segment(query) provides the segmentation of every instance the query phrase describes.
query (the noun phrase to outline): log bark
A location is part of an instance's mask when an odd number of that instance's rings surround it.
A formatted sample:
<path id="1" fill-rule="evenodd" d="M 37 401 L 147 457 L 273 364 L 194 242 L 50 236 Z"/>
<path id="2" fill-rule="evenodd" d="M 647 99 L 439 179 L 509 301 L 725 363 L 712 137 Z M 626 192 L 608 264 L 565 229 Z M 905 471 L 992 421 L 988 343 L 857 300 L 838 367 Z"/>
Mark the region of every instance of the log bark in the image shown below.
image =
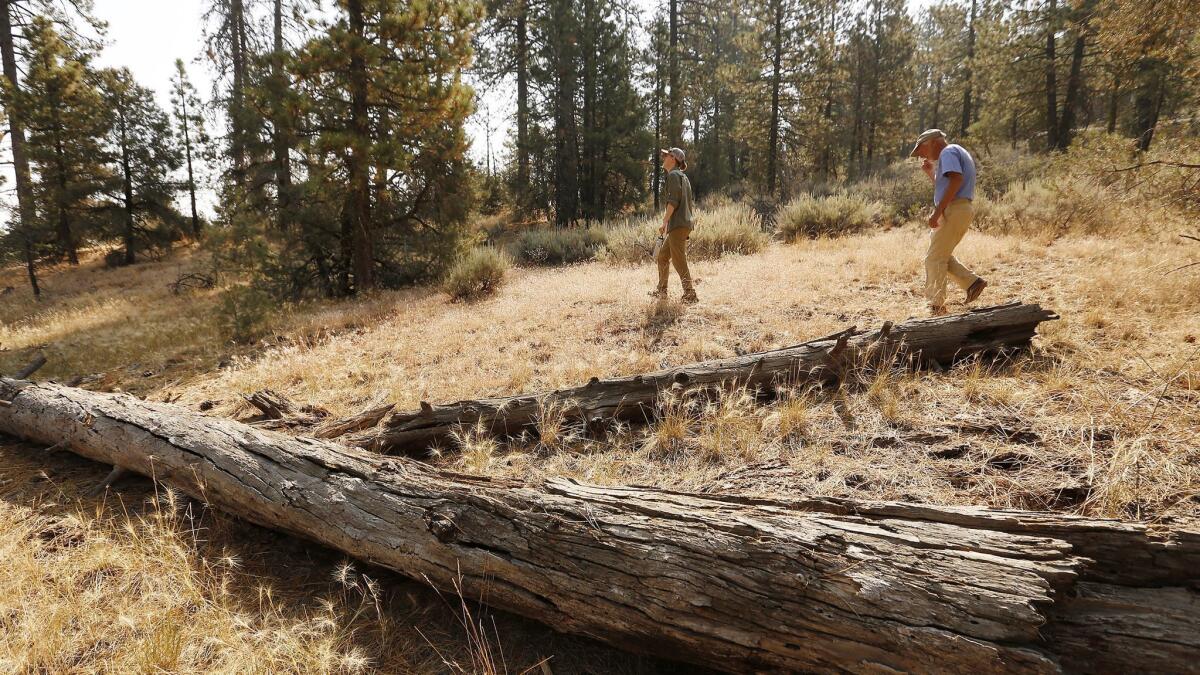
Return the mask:
<path id="1" fill-rule="evenodd" d="M 596 487 L 558 478 L 535 484 L 441 472 L 413 460 L 377 455 L 323 440 L 293 437 L 126 396 L 4 379 L 0 381 L 0 432 L 47 444 L 64 442 L 76 454 L 152 477 L 246 520 L 312 540 L 449 590 L 459 583 L 465 596 L 545 622 L 561 631 L 591 635 L 618 646 L 735 671 L 1055 672 L 1065 664 L 1097 664 L 1095 644 L 1109 639 L 1120 643 L 1112 657 L 1091 670 L 1114 672 L 1129 664 L 1166 664 L 1176 671 L 1193 667 L 1200 652 L 1200 615 L 1194 611 L 1200 534 L 1155 539 L 1142 526 L 1049 515 L 894 504 L 861 504 L 841 500 L 771 501 L 630 487 Z"/>
<path id="2" fill-rule="evenodd" d="M 767 393 L 781 385 L 837 381 L 849 367 L 869 360 L 910 358 L 929 363 L 944 363 L 967 356 L 1027 346 L 1040 323 L 1058 317 L 1036 304 L 1016 304 L 978 309 L 957 315 L 915 320 L 866 332 L 849 331 L 792 347 L 672 368 L 646 374 L 601 380 L 595 377 L 587 385 L 550 392 L 462 401 L 445 405 L 422 404 L 419 410 L 394 412 L 379 426 L 347 438 L 346 443 L 372 450 L 418 454 L 433 446 L 447 443 L 461 427 L 481 424 L 497 435 L 516 435 L 535 426 L 542 409 L 551 404 L 564 410 L 568 419 L 594 425 L 612 419 L 645 421 L 653 416 L 662 392 L 673 387 L 715 386 L 737 382 Z"/>

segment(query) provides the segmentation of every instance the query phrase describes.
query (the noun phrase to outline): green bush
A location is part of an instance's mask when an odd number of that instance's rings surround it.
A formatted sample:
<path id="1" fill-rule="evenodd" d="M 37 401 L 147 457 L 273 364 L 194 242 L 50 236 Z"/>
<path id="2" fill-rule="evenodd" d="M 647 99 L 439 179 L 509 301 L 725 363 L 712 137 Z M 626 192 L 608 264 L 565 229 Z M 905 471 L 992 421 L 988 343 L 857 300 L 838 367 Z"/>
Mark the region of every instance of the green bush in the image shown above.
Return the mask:
<path id="1" fill-rule="evenodd" d="M 241 343 L 248 343 L 257 338 L 277 309 L 278 303 L 262 285 L 253 283 L 246 283 L 230 287 L 222 295 L 218 313 L 220 323 L 224 332 L 231 340 Z"/>
<path id="2" fill-rule="evenodd" d="M 869 200 L 856 194 L 841 193 L 825 197 L 802 196 L 791 201 L 782 208 L 777 218 L 778 228 L 788 242 L 803 237 L 836 236 L 860 232 L 880 222 L 884 216 L 883 206 L 878 202 Z"/>
<path id="3" fill-rule="evenodd" d="M 751 254 L 763 250 L 771 238 L 761 230 L 758 218 L 748 206 L 725 201 L 718 206 L 696 211 L 697 223 L 689 238 L 688 255 L 690 259 L 715 259 L 727 254 Z M 628 221 L 607 227 L 607 241 L 596 257 L 611 262 L 636 263 L 649 261 L 661 221 L 659 217 L 637 221 Z"/>
<path id="4" fill-rule="evenodd" d="M 519 234 L 511 246 L 514 256 L 519 261 L 526 264 L 549 265 L 558 265 L 574 263 L 593 259 L 606 240 L 606 232 L 601 228 L 569 228 L 567 229 L 541 229 L 527 230 Z"/>
<path id="5" fill-rule="evenodd" d="M 457 260 L 446 275 L 443 286 L 454 301 L 478 298 L 491 294 L 501 285 L 510 266 L 507 256 L 491 247 L 480 247 L 471 250 Z"/>

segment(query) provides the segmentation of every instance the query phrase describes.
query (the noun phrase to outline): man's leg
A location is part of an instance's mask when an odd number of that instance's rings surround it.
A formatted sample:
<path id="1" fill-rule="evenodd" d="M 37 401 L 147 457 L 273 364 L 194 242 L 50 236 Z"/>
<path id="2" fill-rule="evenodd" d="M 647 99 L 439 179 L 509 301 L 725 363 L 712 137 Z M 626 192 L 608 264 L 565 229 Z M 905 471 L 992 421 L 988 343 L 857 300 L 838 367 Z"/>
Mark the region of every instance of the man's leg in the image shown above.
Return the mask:
<path id="1" fill-rule="evenodd" d="M 964 236 L 973 220 L 973 205 L 969 202 L 953 204 L 947 208 L 945 219 L 946 223 L 956 230 L 960 230 L 959 241 Z M 949 275 L 961 289 L 966 290 L 979 279 L 978 275 L 963 265 L 955 256 L 951 255 L 947 264 L 947 270 Z"/>
<path id="2" fill-rule="evenodd" d="M 686 257 L 686 249 L 690 230 L 683 228 L 678 228 L 669 233 L 667 243 L 670 250 L 670 258 L 680 278 L 684 293 L 684 299 L 694 299 L 696 296 Z"/>
<path id="3" fill-rule="evenodd" d="M 952 214 L 952 205 L 947 211 L 939 227 L 931 230 L 929 247 L 925 258 L 926 276 L 925 294 L 932 308 L 941 308 L 945 306 L 946 283 L 953 251 L 964 236 L 969 219 L 963 219 L 960 215 Z"/>

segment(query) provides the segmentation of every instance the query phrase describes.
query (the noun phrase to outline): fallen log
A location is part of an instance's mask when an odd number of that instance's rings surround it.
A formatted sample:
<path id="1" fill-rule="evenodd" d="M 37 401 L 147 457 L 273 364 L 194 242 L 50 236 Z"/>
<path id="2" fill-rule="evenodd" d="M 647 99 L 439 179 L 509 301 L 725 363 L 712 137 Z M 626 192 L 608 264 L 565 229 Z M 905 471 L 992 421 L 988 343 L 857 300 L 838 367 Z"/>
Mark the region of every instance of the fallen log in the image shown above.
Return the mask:
<path id="1" fill-rule="evenodd" d="M 1065 664 L 1094 664 L 1097 641 L 1118 640 L 1113 659 L 1090 671 L 1168 664 L 1173 671 L 1193 667 L 1200 652 L 1200 614 L 1194 611 L 1200 536 L 1155 540 L 1141 526 L 1058 516 L 907 505 L 770 501 L 639 488 L 589 486 L 558 478 L 535 484 L 441 472 L 413 460 L 372 454 L 327 441 L 286 435 L 127 396 L 0 379 L 0 432 L 47 444 L 63 443 L 82 456 L 153 477 L 238 517 L 318 542 L 447 590 L 459 583 L 465 596 L 545 622 L 558 630 L 589 635 L 623 648 L 731 670 L 965 672 L 1056 672 Z M 1133 563 L 1150 567 L 1144 574 L 1123 575 L 1120 570 Z M 1079 541 L 1120 541 L 1120 546 L 1072 544 Z M 1155 603 L 1170 600 L 1170 612 L 1156 614 Z"/>
<path id="2" fill-rule="evenodd" d="M 586 385 L 551 392 L 462 401 L 445 405 L 422 404 L 418 410 L 392 412 L 379 426 L 345 438 L 346 443 L 373 450 L 417 454 L 451 439 L 463 427 L 481 424 L 493 434 L 513 436 L 533 428 L 546 406 L 562 410 L 569 422 L 583 422 L 593 427 L 610 419 L 643 420 L 652 417 L 663 391 L 672 387 L 691 388 L 737 383 L 768 393 L 779 386 L 838 380 L 848 367 L 871 360 L 915 359 L 927 363 L 947 363 L 955 359 L 1027 346 L 1040 323 L 1058 317 L 1038 305 L 1017 303 L 974 310 L 963 314 L 908 321 L 894 326 L 889 323 L 877 330 L 858 332 L 853 328 L 832 336 L 782 349 L 676 367 L 645 374 L 601 380 L 595 377 Z"/>

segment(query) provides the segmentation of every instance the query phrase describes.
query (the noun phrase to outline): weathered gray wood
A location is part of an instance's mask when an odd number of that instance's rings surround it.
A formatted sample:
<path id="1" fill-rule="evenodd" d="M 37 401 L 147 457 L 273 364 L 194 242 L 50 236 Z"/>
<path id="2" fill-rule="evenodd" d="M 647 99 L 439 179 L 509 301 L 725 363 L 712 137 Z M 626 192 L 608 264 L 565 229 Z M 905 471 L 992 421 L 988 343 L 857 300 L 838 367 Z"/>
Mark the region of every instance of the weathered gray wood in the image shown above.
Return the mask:
<path id="1" fill-rule="evenodd" d="M 922 672 L 1053 672 L 1068 663 L 1110 670 L 1088 651 L 1096 640 L 1110 639 L 1123 645 L 1117 663 L 1134 663 L 1139 656 L 1183 670 L 1192 667 L 1200 616 L 1188 610 L 1197 576 L 1175 558 L 1195 555 L 1196 539 L 1156 540 L 1140 526 L 1049 515 L 905 505 L 771 501 L 628 487 L 596 487 L 558 479 L 535 484 L 442 472 L 412 460 L 371 454 L 326 441 L 288 436 L 120 394 L 95 393 L 56 385 L 0 380 L 0 396 L 13 404 L 0 410 L 0 431 L 41 443 L 67 443 L 75 453 L 151 476 L 248 521 L 298 535 L 450 590 L 458 580 L 467 596 L 544 621 L 559 630 L 590 635 L 615 645 L 731 670 Z M 1079 555 L 1071 541 L 1077 528 L 1097 542 L 1110 529 L 1122 547 L 1097 546 L 1090 553 L 1138 560 L 1165 572 L 1111 576 L 1120 565 Z M 1165 597 L 1174 609 L 1162 621 L 1145 619 Z M 1114 584 L 1083 582 L 1094 570 Z M 1160 581 L 1148 589 L 1132 583 L 1140 578 Z M 1108 593 L 1102 607 L 1091 598 Z M 1158 643 L 1170 648 L 1148 656 Z"/>
<path id="2" fill-rule="evenodd" d="M 778 386 L 831 381 L 842 376 L 846 368 L 872 360 L 914 359 L 929 363 L 948 362 L 956 358 L 1027 346 L 1040 323 L 1058 317 L 1035 304 L 1017 304 L 977 309 L 963 314 L 914 320 L 861 333 L 851 330 L 792 347 L 677 367 L 646 374 L 592 381 L 582 386 L 550 392 L 465 401 L 444 405 L 423 404 L 418 410 L 393 412 L 379 426 L 346 438 L 344 442 L 373 450 L 418 454 L 437 444 L 444 445 L 458 429 L 480 423 L 498 435 L 516 435 L 533 427 L 545 405 L 561 408 L 568 420 L 592 425 L 612 419 L 645 420 L 653 416 L 662 392 L 671 387 L 689 388 L 741 383 L 768 393 Z"/>

